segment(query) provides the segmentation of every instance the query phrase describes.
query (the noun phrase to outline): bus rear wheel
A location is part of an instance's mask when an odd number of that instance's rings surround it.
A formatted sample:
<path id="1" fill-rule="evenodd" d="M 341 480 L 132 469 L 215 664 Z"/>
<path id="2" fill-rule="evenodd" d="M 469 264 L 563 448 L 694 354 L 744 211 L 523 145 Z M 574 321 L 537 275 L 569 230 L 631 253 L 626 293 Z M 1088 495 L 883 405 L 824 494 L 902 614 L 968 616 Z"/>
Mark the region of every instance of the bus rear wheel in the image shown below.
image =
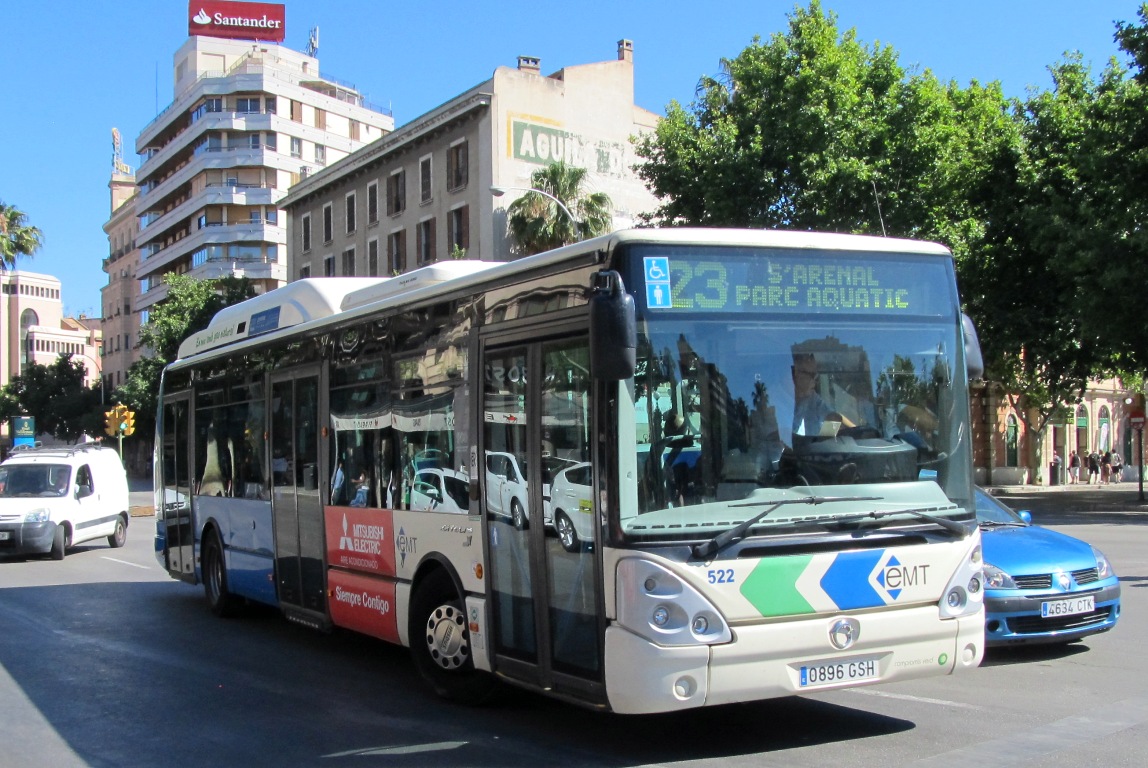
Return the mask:
<path id="1" fill-rule="evenodd" d="M 439 570 L 429 575 L 419 586 L 413 597 L 409 633 L 411 654 L 420 673 L 441 697 L 461 704 L 476 705 L 488 700 L 497 683 L 492 676 L 475 669 L 471 654 L 470 637 L 464 605 L 455 588 L 453 581 L 445 571 Z"/>

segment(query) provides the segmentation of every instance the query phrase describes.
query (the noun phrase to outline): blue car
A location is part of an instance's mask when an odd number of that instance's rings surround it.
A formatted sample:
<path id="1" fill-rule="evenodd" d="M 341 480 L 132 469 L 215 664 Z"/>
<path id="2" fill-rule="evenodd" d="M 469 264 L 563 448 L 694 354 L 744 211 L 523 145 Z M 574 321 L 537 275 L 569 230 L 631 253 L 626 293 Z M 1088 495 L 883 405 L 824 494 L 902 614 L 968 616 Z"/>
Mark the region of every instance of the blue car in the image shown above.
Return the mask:
<path id="1" fill-rule="evenodd" d="M 1120 613 L 1120 586 L 1110 563 L 1100 551 L 1079 539 L 1031 524 L 1031 516 L 1027 511 L 1015 512 L 980 488 L 976 492 L 976 513 L 982 533 L 985 577 L 986 640 L 988 647 L 1018 644 L 1067 643 L 1114 628 Z"/>

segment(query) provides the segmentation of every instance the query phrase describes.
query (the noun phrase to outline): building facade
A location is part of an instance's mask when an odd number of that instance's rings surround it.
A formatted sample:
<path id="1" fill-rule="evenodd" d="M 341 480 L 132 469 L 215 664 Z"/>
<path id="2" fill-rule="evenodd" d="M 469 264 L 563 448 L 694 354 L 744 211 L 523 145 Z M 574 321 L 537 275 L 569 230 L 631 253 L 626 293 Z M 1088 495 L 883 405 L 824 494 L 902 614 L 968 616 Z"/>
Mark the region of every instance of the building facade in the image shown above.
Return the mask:
<path id="1" fill-rule="evenodd" d="M 136 147 L 141 163 L 136 175 L 138 191 L 133 208 L 141 226 L 137 238 L 139 295 L 133 306 L 145 323 L 148 311 L 167 296 L 163 276 L 175 272 L 209 280 L 230 275 L 252 279 L 258 292 L 273 289 L 287 280 L 286 231 L 279 203 L 293 183 L 389 133 L 394 127 L 390 115 L 367 104 L 353 88 L 319 72 L 319 59 L 278 45 L 192 35 L 174 55 L 174 101 L 138 134 Z"/>
<path id="2" fill-rule="evenodd" d="M 652 210 L 657 201 L 631 169 L 635 159 L 629 137 L 655 129 L 658 116 L 635 105 L 632 42 L 621 40 L 616 60 L 568 67 L 543 77 L 538 58 L 519 57 L 518 68 L 498 67 L 491 78 L 325 169 L 299 181 L 281 205 L 288 211 L 288 267 L 290 280 L 326 276 L 390 276 L 453 257 L 500 262 L 513 257 L 506 231 L 506 205 L 526 192 L 532 172 L 558 159 L 589 170 L 590 192 L 605 192 L 612 198 L 614 229 L 632 225 L 640 212 Z M 511 193 L 497 198 L 490 188 L 499 187 Z"/>
<path id="3" fill-rule="evenodd" d="M 138 265 L 138 250 L 136 245 L 140 222 L 135 213 L 136 188 L 135 175 L 122 162 L 114 167 L 112 176 L 109 182 L 111 215 L 103 227 L 108 239 L 109 254 L 103 261 L 103 269 L 107 276 L 107 284 L 101 288 L 101 303 L 103 315 L 102 373 L 105 390 L 109 393 L 125 381 L 128 370 L 138 357 L 139 316 L 135 309 L 140 293 L 136 272 Z"/>
<path id="4" fill-rule="evenodd" d="M 1066 404 L 1050 419 L 1041 435 L 1028 428 L 1021 411 L 1023 401 L 1014 406 L 1004 394 L 988 384 L 972 392 L 972 404 L 975 476 L 979 485 L 1064 484 L 1070 482 L 1070 456 L 1075 450 L 1082 459 L 1081 480 L 1088 480 L 1087 456 L 1094 451 L 1102 456 L 1107 452 L 1119 453 L 1125 464 L 1119 480 L 1138 480 L 1141 461 L 1141 435 L 1134 420 L 1136 391 L 1128 389 L 1119 378 L 1091 381 L 1079 403 Z"/>
<path id="5" fill-rule="evenodd" d="M 99 349 L 103 340 L 99 321 L 94 319 L 64 317 L 60 281 L 53 276 L 22 271 L 0 271 L 0 385 L 6 385 L 33 363 L 46 366 L 54 363 L 60 354 L 71 354 L 76 361 L 82 360 L 86 371 L 85 384 L 90 387 L 101 382 Z M 8 425 L 3 425 L 0 435 L 0 448 L 5 449 L 11 445 Z"/>

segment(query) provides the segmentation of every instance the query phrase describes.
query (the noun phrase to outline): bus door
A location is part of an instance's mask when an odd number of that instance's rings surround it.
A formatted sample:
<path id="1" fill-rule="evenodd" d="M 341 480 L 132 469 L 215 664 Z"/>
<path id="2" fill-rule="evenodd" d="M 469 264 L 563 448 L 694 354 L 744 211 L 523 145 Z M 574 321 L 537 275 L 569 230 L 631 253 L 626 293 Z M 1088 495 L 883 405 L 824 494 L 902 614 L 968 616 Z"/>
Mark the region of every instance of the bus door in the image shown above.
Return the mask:
<path id="1" fill-rule="evenodd" d="M 598 536 L 591 464 L 592 413 L 588 342 L 585 334 L 548 340 L 485 345 L 483 362 L 484 378 L 482 421 L 483 504 L 487 525 L 495 667 L 499 673 L 591 702 L 602 698 L 602 612 L 595 542 Z"/>
<path id="2" fill-rule="evenodd" d="M 285 611 L 293 606 L 321 613 L 325 610 L 324 552 L 324 533 L 319 471 L 319 375 L 314 369 L 272 375 L 269 419 L 272 480 L 272 510 L 275 532 L 277 593 Z"/>
<path id="3" fill-rule="evenodd" d="M 193 553 L 194 533 L 191 519 L 190 444 L 190 396 L 185 395 L 175 398 L 165 398 L 163 409 L 163 443 L 161 447 L 162 508 L 157 511 L 157 525 L 163 541 L 166 569 L 173 577 L 194 583 L 195 578 Z"/>

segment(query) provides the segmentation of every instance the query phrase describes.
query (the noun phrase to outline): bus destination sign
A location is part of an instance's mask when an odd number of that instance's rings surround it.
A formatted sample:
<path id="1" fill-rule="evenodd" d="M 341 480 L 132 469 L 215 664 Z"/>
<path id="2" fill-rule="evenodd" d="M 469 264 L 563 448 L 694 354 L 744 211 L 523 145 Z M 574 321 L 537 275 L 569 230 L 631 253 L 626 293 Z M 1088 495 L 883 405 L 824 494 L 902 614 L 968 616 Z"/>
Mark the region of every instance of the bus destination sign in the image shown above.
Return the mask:
<path id="1" fill-rule="evenodd" d="M 722 312 L 849 313 L 941 315 L 952 305 L 950 274 L 943 259 L 906 257 L 825 254 L 819 257 L 775 251 L 751 253 L 741 252 L 730 254 L 712 252 L 696 257 L 689 255 L 646 255 L 642 259 L 644 297 L 649 310 Z"/>

